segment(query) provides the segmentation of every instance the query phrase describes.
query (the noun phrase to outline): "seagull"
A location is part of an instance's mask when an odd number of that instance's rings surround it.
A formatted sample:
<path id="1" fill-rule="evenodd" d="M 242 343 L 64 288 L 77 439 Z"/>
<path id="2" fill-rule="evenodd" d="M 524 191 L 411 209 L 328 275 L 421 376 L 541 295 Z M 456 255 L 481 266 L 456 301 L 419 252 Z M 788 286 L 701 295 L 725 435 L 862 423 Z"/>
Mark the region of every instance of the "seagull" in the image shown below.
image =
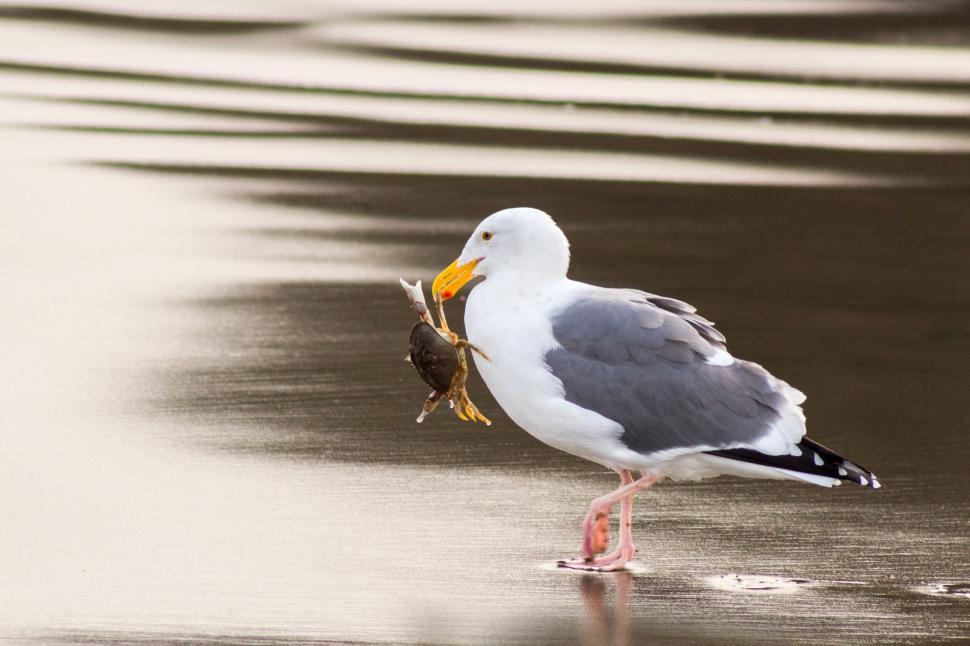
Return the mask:
<path id="1" fill-rule="evenodd" d="M 633 289 L 605 288 L 568 279 L 570 252 L 567 237 L 548 214 L 533 208 L 511 208 L 494 213 L 482 221 L 470 236 L 459 257 L 436 277 L 431 293 L 447 301 L 476 276 L 485 278 L 472 287 L 465 306 L 466 337 L 489 358 L 474 357 L 476 367 L 499 405 L 517 425 L 545 444 L 618 472 L 621 483 L 615 490 L 592 501 L 584 520 L 581 557 L 558 561 L 560 567 L 592 571 L 624 570 L 636 552 L 632 535 L 633 496 L 663 480 L 696 480 L 722 475 L 795 480 L 828 487 L 847 481 L 875 489 L 881 486 L 873 473 L 805 436 L 804 394 L 755 363 L 733 357 L 727 349 L 725 337 L 689 303 Z M 610 513 L 616 502 L 620 504 L 619 540 L 616 549 L 606 556 Z"/>

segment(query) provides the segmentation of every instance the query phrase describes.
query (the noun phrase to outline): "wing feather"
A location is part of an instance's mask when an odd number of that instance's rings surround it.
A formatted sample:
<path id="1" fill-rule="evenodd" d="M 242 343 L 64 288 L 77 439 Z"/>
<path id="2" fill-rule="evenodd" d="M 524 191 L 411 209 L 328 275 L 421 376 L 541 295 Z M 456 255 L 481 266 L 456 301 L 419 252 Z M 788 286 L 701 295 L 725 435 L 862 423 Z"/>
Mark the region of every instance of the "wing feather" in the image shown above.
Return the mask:
<path id="1" fill-rule="evenodd" d="M 631 449 L 644 454 L 678 451 L 738 448 L 765 449 L 776 452 L 788 450 L 804 436 L 803 416 L 790 395 L 794 390 L 755 363 L 735 360 L 726 366 L 708 361 L 725 350 L 725 337 L 687 302 L 632 290 L 590 289 L 553 315 L 553 335 L 560 346 L 547 353 L 546 360 L 552 372 L 562 383 L 566 399 L 615 421 L 623 427 L 622 441 Z"/>

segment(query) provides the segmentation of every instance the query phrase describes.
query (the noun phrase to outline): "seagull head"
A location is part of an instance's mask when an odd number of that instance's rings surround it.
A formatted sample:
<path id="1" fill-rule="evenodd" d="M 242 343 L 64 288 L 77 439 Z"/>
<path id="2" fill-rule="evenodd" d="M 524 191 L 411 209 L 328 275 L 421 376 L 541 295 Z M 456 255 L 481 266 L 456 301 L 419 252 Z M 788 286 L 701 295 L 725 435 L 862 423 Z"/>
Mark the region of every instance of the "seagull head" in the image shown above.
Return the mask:
<path id="1" fill-rule="evenodd" d="M 538 209 L 521 207 L 502 210 L 487 217 L 478 225 L 466 243 L 460 256 L 436 277 L 432 286 L 432 295 L 440 293 L 443 301 L 451 298 L 474 277 L 508 277 L 524 287 L 533 287 L 549 282 L 565 278 L 569 263 L 569 244 L 565 235 L 549 215 Z"/>

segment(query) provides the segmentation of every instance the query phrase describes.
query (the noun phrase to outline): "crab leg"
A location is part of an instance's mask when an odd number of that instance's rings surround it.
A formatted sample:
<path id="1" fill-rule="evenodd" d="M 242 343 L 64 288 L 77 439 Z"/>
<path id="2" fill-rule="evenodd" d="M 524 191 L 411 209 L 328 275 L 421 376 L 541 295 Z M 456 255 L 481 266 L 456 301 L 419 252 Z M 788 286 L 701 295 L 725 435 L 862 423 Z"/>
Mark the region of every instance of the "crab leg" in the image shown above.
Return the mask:
<path id="1" fill-rule="evenodd" d="M 459 354 L 459 368 L 452 383 L 449 393 L 457 415 L 460 419 L 468 421 L 479 421 L 491 425 L 491 420 L 484 416 L 470 400 L 465 387 L 468 375 L 468 366 L 464 348 L 470 344 L 464 340 L 459 340 L 456 344 L 456 348 Z"/>
<path id="2" fill-rule="evenodd" d="M 470 349 L 488 361 L 492 361 L 491 360 L 486 353 L 474 345 L 469 341 L 465 339 L 459 339 L 456 344 L 456 347 L 461 348 L 466 348 L 466 347 Z"/>
<path id="3" fill-rule="evenodd" d="M 443 302 L 439 291 L 439 293 L 433 295 L 441 329 L 454 336 L 448 325 L 443 307 Z M 457 336 L 454 337 L 457 341 Z"/>
<path id="4" fill-rule="evenodd" d="M 419 423 L 423 422 L 426 416 L 435 410 L 443 394 L 433 390 L 422 406 L 422 411 L 416 420 Z"/>

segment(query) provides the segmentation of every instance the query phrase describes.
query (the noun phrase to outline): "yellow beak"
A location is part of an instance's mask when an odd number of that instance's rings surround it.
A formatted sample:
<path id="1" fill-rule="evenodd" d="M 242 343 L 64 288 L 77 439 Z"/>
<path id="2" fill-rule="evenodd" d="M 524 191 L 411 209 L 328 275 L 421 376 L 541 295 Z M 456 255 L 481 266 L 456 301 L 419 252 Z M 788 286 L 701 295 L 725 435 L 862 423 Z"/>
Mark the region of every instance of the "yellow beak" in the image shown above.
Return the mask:
<path id="1" fill-rule="evenodd" d="M 435 278 L 432 287 L 432 295 L 435 296 L 440 292 L 442 301 L 450 299 L 467 283 L 473 278 L 473 271 L 478 264 L 480 260 L 473 260 L 460 266 L 459 267 L 457 258 Z"/>

